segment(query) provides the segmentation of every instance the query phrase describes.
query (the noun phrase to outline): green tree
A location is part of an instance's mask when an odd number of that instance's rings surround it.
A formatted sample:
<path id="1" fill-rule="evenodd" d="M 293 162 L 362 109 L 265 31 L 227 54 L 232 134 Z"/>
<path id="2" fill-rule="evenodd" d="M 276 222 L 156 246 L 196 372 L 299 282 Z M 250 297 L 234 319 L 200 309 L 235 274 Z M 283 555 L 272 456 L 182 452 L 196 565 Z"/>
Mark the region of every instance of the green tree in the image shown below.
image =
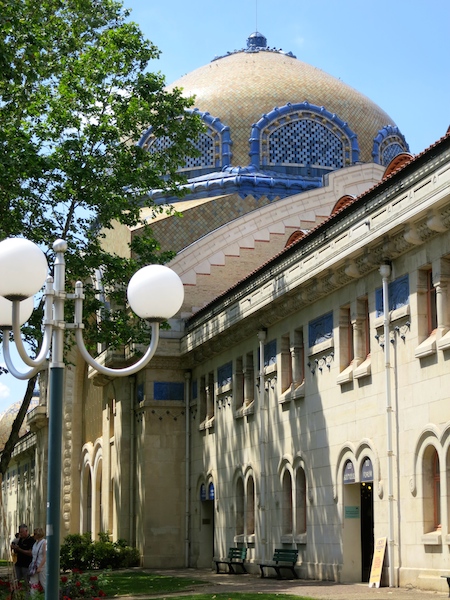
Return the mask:
<path id="1" fill-rule="evenodd" d="M 95 270 L 101 270 L 105 288 L 111 291 L 111 310 L 101 305 L 93 283 L 86 286 L 86 313 L 102 309 L 104 318 L 89 328 L 91 345 L 102 340 L 116 347 L 131 338 L 139 341 L 142 330 L 125 308 L 124 284 L 139 267 L 154 262 L 166 262 L 173 255 L 161 251 L 149 228 L 131 244 L 130 257 L 124 258 L 102 248 L 103 232 L 118 222 L 131 227 L 140 224 L 140 211 L 143 206 L 153 206 L 155 213 L 163 209 L 152 204 L 149 193 L 153 189 L 163 189 L 177 195 L 182 178 L 177 171 L 185 157 L 197 154 L 193 144 L 202 127 L 199 118 L 187 111 L 193 99 L 183 97 L 181 90 L 166 91 L 164 77 L 147 69 L 149 61 L 158 57 L 158 49 L 143 37 L 138 25 L 129 20 L 129 12 L 116 0 L 0 0 L 0 239 L 12 236 L 22 236 L 37 243 L 50 254 L 53 240 L 61 237 L 69 243 L 66 258 L 68 280 L 91 281 Z M 0 461 L 0 474 L 5 473 L 35 386 L 35 378 L 29 382 L 23 402 Z M 149 152 L 137 144 L 143 132 L 150 127 L 156 136 L 163 136 L 171 142 L 164 151 Z M 41 314 L 37 309 L 24 331 L 36 350 L 40 339 Z"/>

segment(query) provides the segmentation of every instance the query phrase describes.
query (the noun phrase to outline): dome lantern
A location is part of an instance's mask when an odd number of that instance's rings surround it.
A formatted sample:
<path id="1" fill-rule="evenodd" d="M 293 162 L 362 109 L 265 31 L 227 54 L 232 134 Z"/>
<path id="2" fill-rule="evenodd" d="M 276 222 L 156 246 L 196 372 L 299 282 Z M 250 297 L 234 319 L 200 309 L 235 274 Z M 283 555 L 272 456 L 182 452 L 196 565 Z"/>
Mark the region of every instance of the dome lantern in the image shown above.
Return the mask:
<path id="1" fill-rule="evenodd" d="M 256 31 L 249 36 L 247 40 L 247 48 L 250 50 L 254 50 L 262 48 L 267 48 L 267 40 L 265 36 L 259 32 Z"/>

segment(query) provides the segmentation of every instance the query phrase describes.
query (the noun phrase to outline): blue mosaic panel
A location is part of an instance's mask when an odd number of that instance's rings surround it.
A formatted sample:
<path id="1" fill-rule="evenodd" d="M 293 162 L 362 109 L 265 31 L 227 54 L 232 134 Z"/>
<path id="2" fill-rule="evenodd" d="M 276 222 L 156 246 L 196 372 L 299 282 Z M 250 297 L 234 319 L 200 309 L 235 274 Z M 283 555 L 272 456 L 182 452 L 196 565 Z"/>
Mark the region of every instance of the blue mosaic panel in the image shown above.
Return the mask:
<path id="1" fill-rule="evenodd" d="M 264 367 L 271 365 L 276 364 L 277 356 L 277 348 L 276 339 L 264 344 Z M 258 351 L 258 371 L 260 368 L 260 355 Z"/>
<path id="2" fill-rule="evenodd" d="M 399 154 L 406 152 L 404 148 L 399 142 L 395 141 L 390 141 L 392 142 L 382 148 L 381 163 L 383 166 L 387 166 L 392 160 L 394 158 Z M 389 140 L 393 140 L 390 137 Z"/>
<path id="3" fill-rule="evenodd" d="M 218 368 L 217 377 L 218 375 L 218 386 L 220 386 L 221 387 L 231 383 L 232 379 L 232 362 L 230 362 Z"/>
<path id="4" fill-rule="evenodd" d="M 344 146 L 342 140 L 321 123 L 308 119 L 303 119 L 288 123 L 277 129 L 269 135 L 269 159 L 271 165 L 282 164 L 313 165 L 328 167 L 336 169 L 344 167 Z"/>
<path id="5" fill-rule="evenodd" d="M 277 347 L 276 340 L 273 340 L 264 345 L 264 366 L 266 367 L 276 363 L 277 353 Z"/>
<path id="6" fill-rule="evenodd" d="M 332 311 L 315 319 L 309 322 L 309 347 L 312 347 L 320 343 L 333 338 L 333 316 Z"/>
<path id="7" fill-rule="evenodd" d="M 407 274 L 393 281 L 388 284 L 388 311 L 395 310 L 409 304 L 409 276 Z M 376 316 L 378 317 L 384 315 L 383 302 L 383 295 L 382 288 L 378 288 L 375 292 L 376 310 Z"/>
<path id="8" fill-rule="evenodd" d="M 178 401 L 184 401 L 184 382 L 154 382 L 154 400 L 161 401 L 165 400 Z"/>

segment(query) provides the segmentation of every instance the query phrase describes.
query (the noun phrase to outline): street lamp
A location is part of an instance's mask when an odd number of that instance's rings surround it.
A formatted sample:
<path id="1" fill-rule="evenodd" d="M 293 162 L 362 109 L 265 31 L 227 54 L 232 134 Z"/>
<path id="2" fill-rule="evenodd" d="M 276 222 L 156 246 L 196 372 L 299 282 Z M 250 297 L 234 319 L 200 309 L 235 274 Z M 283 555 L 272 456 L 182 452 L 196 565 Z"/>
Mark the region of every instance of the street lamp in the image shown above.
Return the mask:
<path id="1" fill-rule="evenodd" d="M 100 373 L 112 376 L 127 376 L 135 373 L 147 365 L 155 353 L 159 339 L 159 323 L 175 315 L 181 306 L 184 296 L 183 284 L 177 274 L 167 267 L 160 265 L 149 265 L 139 270 L 131 279 L 127 291 L 128 301 L 132 309 L 139 317 L 148 321 L 151 327 L 151 340 L 147 351 L 136 364 L 120 369 L 113 369 L 97 363 L 89 354 L 84 344 L 82 316 L 83 304 L 83 284 L 79 281 L 75 283 L 75 294 L 65 294 L 65 266 L 64 255 L 68 244 L 63 240 L 58 240 L 52 245 L 56 255 L 54 265 L 54 278 L 48 276 L 48 264 L 45 256 L 36 244 L 21 238 L 10 238 L 0 242 L 0 327 L 3 332 L 3 349 L 6 366 L 11 374 L 18 379 L 28 380 L 46 367 L 50 355 L 49 401 L 48 481 L 47 490 L 47 523 L 46 527 L 47 547 L 45 599 L 54 600 L 59 597 L 60 557 L 60 523 L 62 448 L 62 420 L 64 362 L 63 357 L 64 333 L 67 328 L 75 330 L 76 343 L 85 361 Z M 27 321 L 33 309 L 33 297 L 45 285 L 44 297 L 43 342 L 38 356 L 34 359 L 29 357 L 21 338 L 20 325 Z M 24 372 L 16 370 L 11 357 L 9 346 L 9 336 L 12 329 L 19 357 L 29 368 Z M 66 323 L 64 319 L 64 305 L 66 298 L 75 301 L 74 323 Z"/>

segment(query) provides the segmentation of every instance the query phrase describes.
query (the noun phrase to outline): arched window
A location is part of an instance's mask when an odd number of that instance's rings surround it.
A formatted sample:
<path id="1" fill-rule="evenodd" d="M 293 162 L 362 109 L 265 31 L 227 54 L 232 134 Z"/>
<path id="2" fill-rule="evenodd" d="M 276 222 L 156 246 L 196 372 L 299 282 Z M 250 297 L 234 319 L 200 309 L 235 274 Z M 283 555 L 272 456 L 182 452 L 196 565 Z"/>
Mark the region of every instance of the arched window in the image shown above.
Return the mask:
<path id="1" fill-rule="evenodd" d="M 396 156 L 409 151 L 409 147 L 404 137 L 396 126 L 387 125 L 380 130 L 374 139 L 372 155 L 374 162 L 387 167 Z"/>
<path id="2" fill-rule="evenodd" d="M 286 470 L 283 475 L 282 488 L 283 501 L 282 504 L 282 522 L 283 534 L 293 534 L 293 513 L 292 490 L 292 480 L 290 472 Z"/>
<path id="3" fill-rule="evenodd" d="M 296 472 L 296 534 L 302 534 L 306 532 L 306 527 L 307 523 L 306 518 L 306 479 L 305 472 L 303 468 L 299 467 Z"/>
<path id="4" fill-rule="evenodd" d="M 244 509 L 245 505 L 244 492 L 244 486 L 242 478 L 239 478 L 236 485 L 236 535 L 244 535 Z"/>
<path id="5" fill-rule="evenodd" d="M 440 471 L 440 463 L 438 453 L 434 446 L 429 445 L 426 449 L 423 456 L 422 481 L 423 507 L 423 514 L 424 534 L 441 528 L 441 514 Z"/>
<path id="6" fill-rule="evenodd" d="M 89 464 L 85 464 L 82 482 L 82 532 L 85 533 L 92 532 L 92 483 L 91 470 Z"/>
<path id="7" fill-rule="evenodd" d="M 102 486 L 102 462 L 101 458 L 98 462 L 95 473 L 95 500 L 93 530 L 96 532 L 104 531 L 103 513 Z"/>
<path id="8" fill-rule="evenodd" d="M 259 120 L 252 128 L 250 154 L 253 165 L 259 168 L 269 167 L 271 170 L 310 177 L 319 177 L 331 171 L 353 164 L 359 160 L 359 148 L 356 135 L 344 121 L 324 108 L 304 102 L 299 104 L 290 104 L 274 109 Z"/>
<path id="9" fill-rule="evenodd" d="M 255 491 L 254 480 L 252 476 L 250 476 L 247 481 L 246 507 L 246 534 L 251 535 L 255 533 Z"/>
<path id="10" fill-rule="evenodd" d="M 209 113 L 195 109 L 191 112 L 197 113 L 203 121 L 205 127 L 205 131 L 200 133 L 197 139 L 193 141 L 193 146 L 198 150 L 198 155 L 194 157 L 186 157 L 185 163 L 181 165 L 179 170 L 183 172 L 188 178 L 192 178 L 218 170 L 230 164 L 231 160 L 231 140 L 229 127 L 225 125 L 216 117 L 211 116 Z M 155 154 L 163 153 L 171 147 L 173 142 L 169 136 L 162 136 L 156 137 L 153 133 L 152 128 L 149 128 L 142 136 L 139 142 L 140 147 L 147 149 L 150 153 Z"/>
<path id="11" fill-rule="evenodd" d="M 435 450 L 433 461 L 433 492 L 434 514 L 434 525 L 435 529 L 441 529 L 441 521 L 440 498 L 441 494 L 440 477 L 440 469 L 439 458 L 437 453 Z"/>

